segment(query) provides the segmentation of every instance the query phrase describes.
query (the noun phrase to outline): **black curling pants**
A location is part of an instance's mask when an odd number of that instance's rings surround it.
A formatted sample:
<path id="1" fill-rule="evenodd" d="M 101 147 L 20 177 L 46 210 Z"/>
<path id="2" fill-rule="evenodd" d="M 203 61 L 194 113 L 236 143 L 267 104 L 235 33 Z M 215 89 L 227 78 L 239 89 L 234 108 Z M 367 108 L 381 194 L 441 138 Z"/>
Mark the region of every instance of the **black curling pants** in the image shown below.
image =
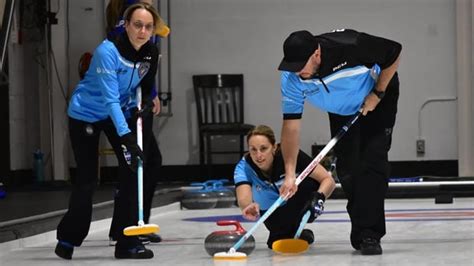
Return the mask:
<path id="1" fill-rule="evenodd" d="M 91 221 L 92 211 L 92 199 L 96 186 L 98 178 L 97 174 L 98 160 L 98 149 L 100 134 L 103 131 L 106 135 L 116 155 L 119 165 L 119 181 L 118 188 L 120 189 L 122 197 L 115 201 L 115 207 L 118 211 L 117 216 L 117 228 L 122 231 L 126 226 L 136 225 L 137 217 L 137 189 L 136 174 L 130 170 L 124 158 L 119 137 L 113 124 L 110 119 L 105 120 L 94 123 L 89 123 L 75 119 L 69 118 L 69 131 L 72 147 L 76 162 L 77 168 L 76 176 L 72 180 L 72 190 L 69 202 L 69 206 L 68 210 L 60 222 L 57 229 L 57 239 L 61 241 L 66 241 L 76 246 L 80 246 L 88 233 Z M 120 248 L 125 248 L 132 247 L 140 243 L 136 237 L 127 237 L 120 233 L 117 245 Z M 136 127 L 133 123 L 129 123 L 129 128 L 134 132 Z"/>
<path id="2" fill-rule="evenodd" d="M 145 155 L 144 173 L 143 180 L 143 208 L 144 222 L 148 224 L 151 213 L 152 203 L 157 182 L 159 177 L 160 169 L 162 162 L 162 156 L 157 142 L 153 132 L 153 114 L 149 112 L 143 119 L 143 151 Z M 113 217 L 109 233 L 109 236 L 115 239 L 121 232 L 117 225 L 117 214 L 120 212 L 115 204 L 113 213 Z M 120 189 L 117 189 L 115 199 L 117 201 L 121 195 Z"/>
<path id="3" fill-rule="evenodd" d="M 319 183 L 310 177 L 307 177 L 301 182 L 295 195 L 289 199 L 286 203 L 275 210 L 267 219 L 264 223 L 266 227 L 270 232 L 267 242 L 268 247 L 271 249 L 273 242 L 282 239 L 293 238 L 300 224 L 302 218 L 305 212 L 303 209 L 308 201 L 312 199 L 313 192 L 317 191 L 319 187 Z M 261 215 L 265 214 L 262 210 Z"/>
<path id="4" fill-rule="evenodd" d="M 391 81 L 387 89 L 387 94 L 378 105 L 375 110 L 360 118 L 339 141 L 334 148 L 337 159 L 337 174 L 348 201 L 346 208 L 351 220 L 351 244 L 355 249 L 359 249 L 361 241 L 365 236 L 380 240 L 386 233 L 384 202 L 388 186 L 388 179 L 390 171 L 390 166 L 388 160 L 388 153 L 391 147 L 392 131 L 395 121 L 399 91 L 398 74 Z M 351 116 L 342 116 L 330 113 L 329 117 L 332 137 L 336 134 L 348 120 Z"/>

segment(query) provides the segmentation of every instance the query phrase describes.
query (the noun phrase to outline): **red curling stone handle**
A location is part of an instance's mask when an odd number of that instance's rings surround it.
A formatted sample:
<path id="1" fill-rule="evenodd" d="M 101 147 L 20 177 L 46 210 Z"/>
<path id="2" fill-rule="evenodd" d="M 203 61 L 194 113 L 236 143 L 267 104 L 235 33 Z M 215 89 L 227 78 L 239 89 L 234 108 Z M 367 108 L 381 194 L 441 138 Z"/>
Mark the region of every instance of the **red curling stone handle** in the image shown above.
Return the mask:
<path id="1" fill-rule="evenodd" d="M 235 231 L 240 233 L 244 233 L 246 232 L 244 228 L 241 225 L 239 221 L 233 220 L 220 220 L 215 223 L 219 226 L 231 226 L 231 225 L 235 226 Z"/>

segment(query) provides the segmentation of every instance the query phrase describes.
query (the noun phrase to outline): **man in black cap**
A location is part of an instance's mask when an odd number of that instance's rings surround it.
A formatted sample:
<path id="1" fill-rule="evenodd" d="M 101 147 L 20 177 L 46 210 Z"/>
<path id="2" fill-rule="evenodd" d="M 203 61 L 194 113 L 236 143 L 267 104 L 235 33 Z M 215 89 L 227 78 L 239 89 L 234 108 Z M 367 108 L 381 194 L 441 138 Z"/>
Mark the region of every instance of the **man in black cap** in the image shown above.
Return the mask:
<path id="1" fill-rule="evenodd" d="M 395 122 L 399 92 L 399 84 L 397 70 L 402 46 L 394 41 L 351 30 L 336 30 L 330 33 L 314 36 L 309 31 L 298 31 L 291 33 L 284 43 L 284 57 L 280 65 L 283 120 L 281 136 L 281 144 L 285 165 L 285 180 L 280 190 L 281 195 L 288 193 L 293 196 L 297 189 L 295 182 L 295 169 L 297 153 L 299 149 L 299 139 L 304 102 L 305 100 L 329 113 L 331 133 L 334 136 L 350 117 L 360 110 L 363 116 L 351 128 L 335 147 L 335 153 L 338 159 L 337 173 L 348 200 L 347 209 L 352 225 L 350 238 L 353 249 L 360 250 L 363 255 L 382 254 L 380 239 L 386 234 L 385 221 L 384 200 L 388 185 L 389 166 L 388 154 L 391 144 L 392 129 Z"/>

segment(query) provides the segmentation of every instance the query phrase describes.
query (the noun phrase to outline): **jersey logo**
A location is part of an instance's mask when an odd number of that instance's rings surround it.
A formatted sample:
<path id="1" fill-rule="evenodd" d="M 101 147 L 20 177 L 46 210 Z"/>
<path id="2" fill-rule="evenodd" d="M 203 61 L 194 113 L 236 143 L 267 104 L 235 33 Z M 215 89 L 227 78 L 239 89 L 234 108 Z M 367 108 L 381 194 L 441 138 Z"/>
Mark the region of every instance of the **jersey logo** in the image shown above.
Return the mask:
<path id="1" fill-rule="evenodd" d="M 303 93 L 305 97 L 310 96 L 316 94 L 318 94 L 320 91 L 321 90 L 317 87 L 304 91 L 303 92 Z"/>
<path id="2" fill-rule="evenodd" d="M 333 72 L 338 70 L 342 68 L 342 67 L 347 65 L 347 61 L 344 62 L 338 65 L 332 69 Z"/>
<path id="3" fill-rule="evenodd" d="M 113 70 L 108 69 L 104 68 L 98 67 L 96 69 L 96 73 L 99 74 L 113 74 L 116 72 Z"/>
<path id="4" fill-rule="evenodd" d="M 148 62 L 143 62 L 145 63 L 141 63 L 138 70 L 139 77 L 141 78 L 145 75 L 146 75 L 150 67 L 150 63 Z"/>
<path id="5" fill-rule="evenodd" d="M 123 68 L 119 68 L 117 71 L 118 76 L 119 75 L 127 73 L 127 70 Z"/>

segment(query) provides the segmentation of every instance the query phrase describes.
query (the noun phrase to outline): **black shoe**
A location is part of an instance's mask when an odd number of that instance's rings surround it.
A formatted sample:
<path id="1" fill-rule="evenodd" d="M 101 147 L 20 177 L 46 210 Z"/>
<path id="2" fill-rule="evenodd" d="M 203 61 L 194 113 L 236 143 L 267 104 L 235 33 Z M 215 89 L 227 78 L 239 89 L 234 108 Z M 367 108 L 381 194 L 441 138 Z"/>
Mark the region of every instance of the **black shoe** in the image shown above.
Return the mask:
<path id="1" fill-rule="evenodd" d="M 360 250 L 361 248 L 361 242 L 360 240 L 356 240 L 351 237 L 351 243 L 352 247 L 356 250 Z"/>
<path id="2" fill-rule="evenodd" d="M 140 235 L 138 236 L 137 236 L 139 241 L 142 243 L 140 244 L 147 245 L 150 243 L 150 240 L 147 235 Z"/>
<path id="3" fill-rule="evenodd" d="M 162 240 L 161 236 L 155 233 L 150 233 L 152 234 L 144 235 L 142 236 L 147 238 L 149 242 L 154 243 L 158 243 L 162 241 Z M 140 237 L 139 238 L 140 240 Z"/>
<path id="4" fill-rule="evenodd" d="M 74 249 L 74 247 L 70 244 L 65 242 L 59 241 L 56 246 L 55 250 L 55 254 L 61 258 L 68 260 L 71 260 Z"/>
<path id="5" fill-rule="evenodd" d="M 138 246 L 127 250 L 115 249 L 115 258 L 120 259 L 148 259 L 153 258 L 154 254 L 152 250 L 146 249 L 142 244 Z"/>
<path id="6" fill-rule="evenodd" d="M 303 229 L 299 238 L 308 242 L 309 246 L 310 245 L 314 242 L 314 233 L 309 229 Z"/>
<path id="7" fill-rule="evenodd" d="M 356 250 L 360 250 L 361 240 L 361 235 L 360 231 L 352 229 L 351 231 L 350 238 L 351 243 L 352 247 Z"/>
<path id="8" fill-rule="evenodd" d="M 382 248 L 379 240 L 372 238 L 363 238 L 361 243 L 360 246 L 361 254 L 364 255 L 378 255 L 382 254 Z"/>

